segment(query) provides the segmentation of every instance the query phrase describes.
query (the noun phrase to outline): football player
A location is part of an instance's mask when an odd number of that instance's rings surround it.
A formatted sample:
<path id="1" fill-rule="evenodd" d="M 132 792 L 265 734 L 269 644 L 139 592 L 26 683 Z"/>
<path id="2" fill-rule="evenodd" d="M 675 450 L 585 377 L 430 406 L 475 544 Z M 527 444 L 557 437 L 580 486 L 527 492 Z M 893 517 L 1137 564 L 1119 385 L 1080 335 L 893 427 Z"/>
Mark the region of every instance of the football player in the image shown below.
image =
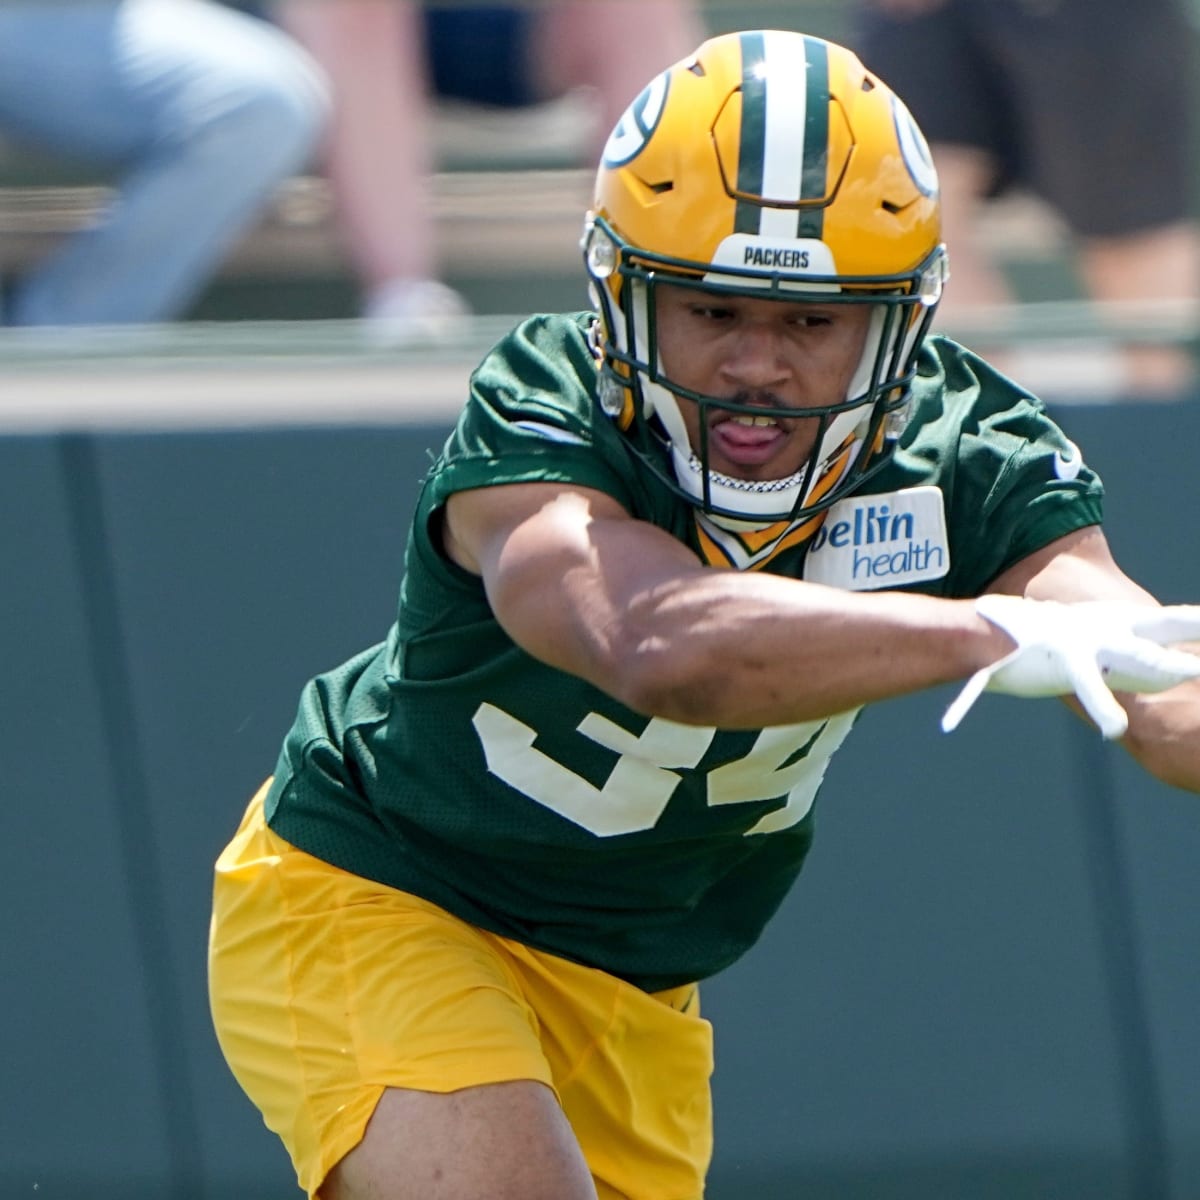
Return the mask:
<path id="1" fill-rule="evenodd" d="M 947 275 L 935 175 L 924 139 L 899 98 L 844 48 L 797 32 L 750 31 L 715 37 L 646 86 L 606 144 L 582 244 L 596 311 L 531 317 L 478 367 L 461 418 L 425 482 L 410 533 L 399 614 L 385 641 L 309 684 L 276 766 L 217 865 L 209 976 L 215 1024 L 231 1069 L 291 1153 L 302 1189 L 328 1200 L 468 1198 L 499 1200 L 699 1200 L 711 1152 L 711 1036 L 695 985 L 735 961 L 753 944 L 799 872 L 812 838 L 811 807 L 829 761 L 865 704 L 951 681 L 968 681 L 944 722 L 952 728 L 982 690 L 1068 698 L 1164 779 L 1198 788 L 1196 657 L 1170 644 L 1200 637 L 1200 607 L 1162 608 L 1114 564 L 1101 529 L 1101 483 L 1035 399 L 929 327 Z"/>

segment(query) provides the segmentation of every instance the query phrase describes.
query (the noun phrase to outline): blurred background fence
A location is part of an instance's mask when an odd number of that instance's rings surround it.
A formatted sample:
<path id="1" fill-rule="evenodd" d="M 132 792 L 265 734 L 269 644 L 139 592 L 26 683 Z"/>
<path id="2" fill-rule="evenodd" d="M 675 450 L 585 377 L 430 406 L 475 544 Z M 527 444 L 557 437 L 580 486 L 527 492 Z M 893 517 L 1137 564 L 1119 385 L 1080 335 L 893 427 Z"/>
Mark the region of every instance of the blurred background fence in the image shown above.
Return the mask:
<path id="1" fill-rule="evenodd" d="M 428 457 L 447 433 L 473 363 L 518 311 L 584 304 L 576 244 L 588 179 L 570 161 L 570 107 L 539 113 L 482 136 L 461 111 L 441 114 L 442 167 L 435 180 L 451 272 L 481 314 L 455 342 L 400 353 L 364 345 L 321 181 L 297 178 L 184 324 L 62 339 L 45 330 L 0 338 L 0 660 L 3 664 L 0 1029 L 0 1196 L 38 1200 L 283 1200 L 296 1194 L 286 1159 L 225 1070 L 208 1023 L 204 957 L 211 864 L 273 758 L 305 679 L 383 636 L 395 603 L 406 524 Z M 811 864 L 762 945 L 704 991 L 718 1034 L 716 1200 L 1023 1200 L 1189 1200 L 1200 1195 L 1199 815 L 1195 799 L 1149 781 L 1058 706 L 986 698 L 952 738 L 935 730 L 946 695 L 936 692 L 872 710 L 828 775 Z M 1110 488 L 1108 530 L 1120 562 L 1167 601 L 1200 600 L 1194 465 L 1200 434 L 1197 398 L 1151 404 L 1123 395 L 1057 409 Z M 95 203 L 103 182 L 11 152 L 0 164 L 0 272 L 11 271 Z M 1029 304 L 1005 316 L 1013 342 L 1092 333 L 1085 306 L 1045 298 L 1040 279 L 1062 282 L 1059 235 L 1042 212 L 1019 201 L 1006 211 Z M 708 5 L 713 28 L 786 22 L 837 35 L 838 4 Z"/>

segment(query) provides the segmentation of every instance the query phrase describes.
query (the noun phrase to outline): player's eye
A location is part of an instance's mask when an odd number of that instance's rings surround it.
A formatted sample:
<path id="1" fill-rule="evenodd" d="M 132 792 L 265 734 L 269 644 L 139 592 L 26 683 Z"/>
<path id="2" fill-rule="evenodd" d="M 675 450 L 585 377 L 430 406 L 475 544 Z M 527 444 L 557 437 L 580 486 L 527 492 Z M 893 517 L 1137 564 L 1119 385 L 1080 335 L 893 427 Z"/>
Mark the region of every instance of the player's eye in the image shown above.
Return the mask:
<path id="1" fill-rule="evenodd" d="M 734 314 L 732 308 L 717 304 L 696 304 L 691 307 L 692 314 L 703 320 L 722 321 L 730 319 Z"/>
<path id="2" fill-rule="evenodd" d="M 808 312 L 802 312 L 794 315 L 790 320 L 793 325 L 803 328 L 820 328 L 829 326 L 834 323 L 834 318 L 828 314 Z"/>

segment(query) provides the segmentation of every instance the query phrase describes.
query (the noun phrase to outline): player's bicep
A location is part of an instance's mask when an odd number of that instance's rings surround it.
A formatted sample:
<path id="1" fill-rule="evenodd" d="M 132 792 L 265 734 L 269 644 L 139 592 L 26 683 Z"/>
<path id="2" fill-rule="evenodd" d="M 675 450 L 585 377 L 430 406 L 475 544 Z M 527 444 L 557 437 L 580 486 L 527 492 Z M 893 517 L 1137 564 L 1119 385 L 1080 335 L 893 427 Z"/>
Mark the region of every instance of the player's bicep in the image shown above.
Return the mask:
<path id="1" fill-rule="evenodd" d="M 662 531 L 632 518 L 618 502 L 601 492 L 585 488 L 537 483 L 500 486 L 457 493 L 448 499 L 443 526 L 445 552 L 462 567 L 482 577 L 494 614 L 513 640 L 539 658 L 608 687 L 616 685 L 631 634 L 625 620 L 634 596 L 665 578 L 699 567 L 695 557 L 680 543 Z"/>

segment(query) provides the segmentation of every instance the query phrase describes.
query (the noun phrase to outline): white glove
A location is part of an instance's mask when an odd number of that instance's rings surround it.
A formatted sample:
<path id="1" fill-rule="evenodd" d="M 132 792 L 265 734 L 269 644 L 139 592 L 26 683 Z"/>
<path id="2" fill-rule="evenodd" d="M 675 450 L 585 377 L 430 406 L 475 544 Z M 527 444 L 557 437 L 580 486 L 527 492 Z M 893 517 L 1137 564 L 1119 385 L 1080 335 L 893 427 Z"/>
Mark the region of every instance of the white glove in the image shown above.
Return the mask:
<path id="1" fill-rule="evenodd" d="M 942 731 L 953 731 L 983 690 L 1024 697 L 1040 697 L 1074 694 L 1107 740 L 1124 735 L 1129 719 L 1110 689 L 1133 692 L 1158 692 L 1200 675 L 1200 657 L 1163 647 L 1181 641 L 1200 640 L 1200 605 L 1157 606 L 1097 601 L 1070 603 L 1032 600 L 990 592 L 976 599 L 976 611 L 1015 640 L 1016 649 L 972 676 L 943 715 Z"/>

